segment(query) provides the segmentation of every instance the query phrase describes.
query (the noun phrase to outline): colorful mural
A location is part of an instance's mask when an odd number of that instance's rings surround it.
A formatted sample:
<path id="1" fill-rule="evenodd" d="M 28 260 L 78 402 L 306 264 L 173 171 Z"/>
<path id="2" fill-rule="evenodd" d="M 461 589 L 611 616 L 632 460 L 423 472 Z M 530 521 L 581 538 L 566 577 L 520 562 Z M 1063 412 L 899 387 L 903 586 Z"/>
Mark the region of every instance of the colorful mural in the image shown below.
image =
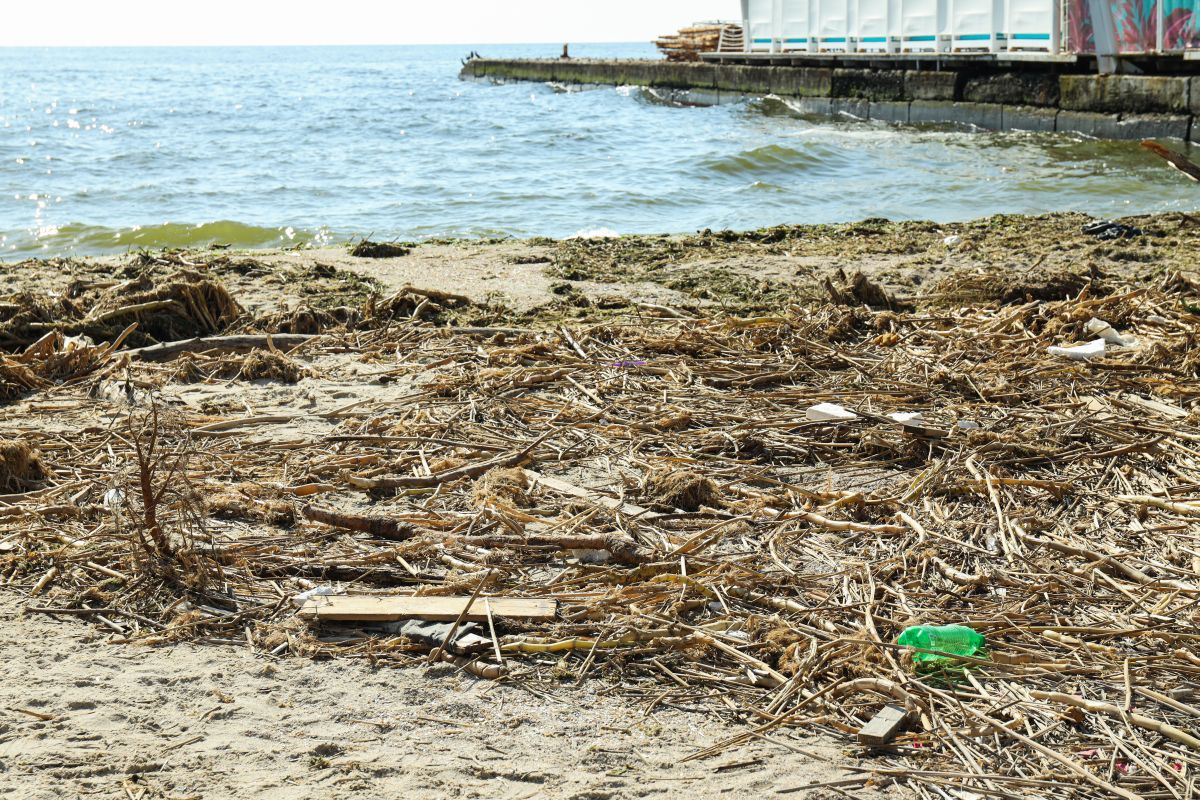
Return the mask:
<path id="1" fill-rule="evenodd" d="M 1113 13 L 1119 51 L 1125 53 L 1152 51 L 1158 49 L 1158 2 L 1154 0 L 1107 0 Z M 1200 0 L 1162 0 L 1164 15 L 1164 49 L 1168 51 L 1189 48 L 1200 48 Z M 1067 28 L 1068 50 L 1076 52 L 1095 52 L 1095 41 L 1089 0 L 1067 0 Z"/>

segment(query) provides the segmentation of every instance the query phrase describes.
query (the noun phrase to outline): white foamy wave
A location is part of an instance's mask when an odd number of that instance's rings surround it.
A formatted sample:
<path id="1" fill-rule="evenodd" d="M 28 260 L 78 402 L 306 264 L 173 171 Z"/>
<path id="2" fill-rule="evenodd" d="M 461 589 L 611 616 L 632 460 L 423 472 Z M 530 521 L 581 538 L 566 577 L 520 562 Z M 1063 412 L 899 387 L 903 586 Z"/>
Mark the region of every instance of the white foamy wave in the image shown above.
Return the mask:
<path id="1" fill-rule="evenodd" d="M 568 239 L 587 239 L 618 238 L 621 234 L 611 229 L 600 227 L 602 228 L 583 229 L 565 238 Z"/>

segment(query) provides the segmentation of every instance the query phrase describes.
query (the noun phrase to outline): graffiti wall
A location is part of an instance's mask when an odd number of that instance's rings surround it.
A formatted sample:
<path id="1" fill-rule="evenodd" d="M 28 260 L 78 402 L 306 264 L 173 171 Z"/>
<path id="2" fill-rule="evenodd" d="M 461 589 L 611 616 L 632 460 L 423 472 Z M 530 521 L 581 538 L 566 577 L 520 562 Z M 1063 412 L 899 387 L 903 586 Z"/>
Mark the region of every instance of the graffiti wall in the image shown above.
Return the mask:
<path id="1" fill-rule="evenodd" d="M 1200 0 L 1109 0 L 1106 4 L 1112 9 L 1119 51 L 1125 53 L 1152 51 L 1158 49 L 1158 26 L 1159 2 L 1163 3 L 1164 23 L 1164 49 L 1168 51 L 1200 47 Z M 1092 17 L 1088 0 L 1067 0 L 1067 20 L 1068 50 L 1076 52 L 1095 52 L 1095 45 Z"/>

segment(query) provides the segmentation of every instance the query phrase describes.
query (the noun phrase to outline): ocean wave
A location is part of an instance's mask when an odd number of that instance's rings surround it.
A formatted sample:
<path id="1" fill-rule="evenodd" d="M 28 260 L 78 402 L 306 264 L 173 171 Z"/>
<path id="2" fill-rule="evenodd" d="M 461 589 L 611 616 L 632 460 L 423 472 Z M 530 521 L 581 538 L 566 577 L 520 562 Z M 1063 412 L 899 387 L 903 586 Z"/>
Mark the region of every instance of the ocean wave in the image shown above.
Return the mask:
<path id="1" fill-rule="evenodd" d="M 228 220 L 220 220 L 197 224 L 171 223 L 123 228 L 114 228 L 76 223 L 11 233 L 0 238 L 0 254 L 7 258 L 47 254 L 98 255 L 121 253 L 138 249 L 200 248 L 221 245 L 242 249 L 278 248 L 295 246 L 328 244 L 338 238 L 325 228 L 313 231 L 286 227 L 264 227 Z"/>
<path id="2" fill-rule="evenodd" d="M 770 144 L 708 160 L 701 163 L 702 169 L 732 176 L 811 172 L 815 173 L 836 172 L 846 157 L 844 153 L 808 142 L 803 150 L 783 144 Z"/>

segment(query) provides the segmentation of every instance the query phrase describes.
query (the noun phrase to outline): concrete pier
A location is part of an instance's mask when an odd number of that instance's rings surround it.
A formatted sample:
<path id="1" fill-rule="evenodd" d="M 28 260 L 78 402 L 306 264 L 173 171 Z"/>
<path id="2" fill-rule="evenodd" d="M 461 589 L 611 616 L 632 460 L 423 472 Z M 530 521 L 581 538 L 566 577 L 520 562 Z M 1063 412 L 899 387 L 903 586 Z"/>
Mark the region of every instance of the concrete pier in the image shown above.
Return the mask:
<path id="1" fill-rule="evenodd" d="M 801 112 L 816 115 L 847 115 L 896 123 L 954 123 L 987 129 L 1074 132 L 1102 138 L 1125 139 L 1155 138 L 1200 141 L 1200 76 L 1097 75 L 1059 72 L 1062 65 L 1025 63 L 983 68 L 960 62 L 951 67 L 905 69 L 874 66 L 773 66 L 621 60 L 501 60 L 475 59 L 465 64 L 460 77 L 500 81 L 528 81 L 586 85 L 629 85 L 653 88 L 681 102 L 710 105 L 770 94 L 804 101 L 795 104 Z"/>

